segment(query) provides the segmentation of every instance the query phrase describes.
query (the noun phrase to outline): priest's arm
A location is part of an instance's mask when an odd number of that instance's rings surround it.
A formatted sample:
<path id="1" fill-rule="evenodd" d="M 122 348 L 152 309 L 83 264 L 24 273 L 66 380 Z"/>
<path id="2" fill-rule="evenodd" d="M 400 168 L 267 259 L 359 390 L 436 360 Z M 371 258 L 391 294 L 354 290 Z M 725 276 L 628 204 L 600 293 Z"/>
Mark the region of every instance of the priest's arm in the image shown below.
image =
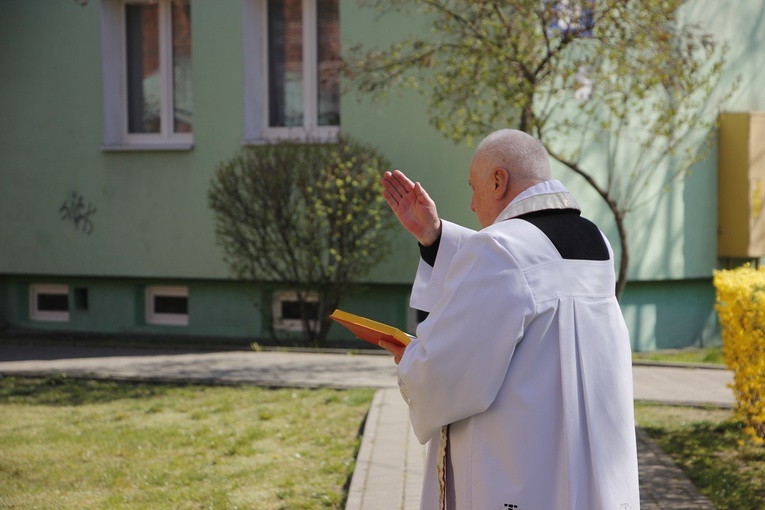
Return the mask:
<path id="1" fill-rule="evenodd" d="M 526 319 L 532 315 L 534 303 L 523 275 L 512 256 L 489 233 L 477 233 L 443 221 L 443 232 L 434 267 L 421 260 L 411 299 L 412 307 L 429 311 L 429 317 L 417 328 L 417 338 L 406 348 L 398 368 L 401 390 L 410 407 L 410 414 L 415 433 L 423 444 L 441 427 L 487 410 L 494 400 L 505 378 L 511 357 L 523 334 Z"/>

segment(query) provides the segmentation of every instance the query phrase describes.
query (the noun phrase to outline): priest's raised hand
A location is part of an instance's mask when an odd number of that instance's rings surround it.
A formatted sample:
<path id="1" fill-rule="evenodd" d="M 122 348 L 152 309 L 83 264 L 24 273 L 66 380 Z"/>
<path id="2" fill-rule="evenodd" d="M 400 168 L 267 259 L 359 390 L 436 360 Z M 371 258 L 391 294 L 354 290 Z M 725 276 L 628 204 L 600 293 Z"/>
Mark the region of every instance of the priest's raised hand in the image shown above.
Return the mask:
<path id="1" fill-rule="evenodd" d="M 399 170 L 395 170 L 391 172 L 385 172 L 381 181 L 384 188 L 384 197 L 402 225 L 407 230 L 416 238 L 421 245 L 428 246 L 437 240 L 441 231 L 441 222 L 438 216 L 435 203 L 426 192 L 419 182 L 414 183 Z"/>

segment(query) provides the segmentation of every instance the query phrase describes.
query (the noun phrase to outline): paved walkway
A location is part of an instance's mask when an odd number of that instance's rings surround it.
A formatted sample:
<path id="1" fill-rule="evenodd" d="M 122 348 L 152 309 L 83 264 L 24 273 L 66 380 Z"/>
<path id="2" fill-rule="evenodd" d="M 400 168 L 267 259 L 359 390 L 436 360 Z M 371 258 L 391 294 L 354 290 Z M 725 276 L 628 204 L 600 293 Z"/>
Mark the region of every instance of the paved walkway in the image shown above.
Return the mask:
<path id="1" fill-rule="evenodd" d="M 206 383 L 252 383 L 272 386 L 331 387 L 344 388 L 361 386 L 378 388 L 368 415 L 345 510 L 414 510 L 418 508 L 426 448 L 418 444 L 409 424 L 407 409 L 398 392 L 394 365 L 387 355 L 375 354 L 354 355 L 333 353 L 263 352 L 220 352 L 202 353 L 137 349 L 113 349 L 43 346 L 17 346 L 0 344 L 0 375 L 34 375 L 62 373 L 74 376 L 151 381 L 184 381 Z M 691 405 L 711 404 L 729 407 L 733 405 L 733 395 L 726 385 L 733 376 L 724 369 L 663 367 L 640 364 L 633 367 L 636 400 L 652 400 Z M 642 510 L 713 510 L 713 506 L 695 488 L 679 469 L 642 431 L 638 429 L 641 506 Z"/>

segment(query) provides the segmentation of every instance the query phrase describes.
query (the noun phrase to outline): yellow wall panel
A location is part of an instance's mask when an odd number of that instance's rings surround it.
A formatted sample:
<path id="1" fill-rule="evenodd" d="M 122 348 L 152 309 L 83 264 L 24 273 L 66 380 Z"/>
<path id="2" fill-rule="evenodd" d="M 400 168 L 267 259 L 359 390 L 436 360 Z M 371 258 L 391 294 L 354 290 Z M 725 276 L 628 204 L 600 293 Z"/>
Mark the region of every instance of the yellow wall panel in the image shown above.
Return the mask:
<path id="1" fill-rule="evenodd" d="M 719 257 L 752 258 L 765 256 L 765 112 L 737 112 L 735 113 L 721 113 L 720 120 L 718 162 L 718 253 Z"/>

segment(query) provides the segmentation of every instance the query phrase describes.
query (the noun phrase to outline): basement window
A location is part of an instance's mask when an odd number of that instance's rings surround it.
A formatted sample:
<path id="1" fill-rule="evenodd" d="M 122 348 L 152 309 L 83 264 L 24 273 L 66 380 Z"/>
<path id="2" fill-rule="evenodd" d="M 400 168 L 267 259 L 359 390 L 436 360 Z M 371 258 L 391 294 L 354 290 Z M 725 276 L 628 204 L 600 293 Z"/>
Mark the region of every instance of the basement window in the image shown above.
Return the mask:
<path id="1" fill-rule="evenodd" d="M 151 286 L 146 288 L 146 322 L 150 324 L 180 326 L 187 326 L 189 321 L 188 310 L 188 287 L 169 287 Z"/>
<path id="2" fill-rule="evenodd" d="M 69 289 L 67 285 L 34 284 L 29 287 L 30 311 L 30 319 L 36 321 L 63 322 L 68 322 L 70 318 L 69 307 Z"/>
<path id="3" fill-rule="evenodd" d="M 272 309 L 275 330 L 276 329 L 287 331 L 303 331 L 303 326 L 301 304 L 299 300 L 297 292 L 289 291 L 280 291 L 274 293 Z M 314 326 L 319 318 L 319 303 L 318 294 L 314 292 L 306 292 L 304 295 L 304 311 L 312 326 Z"/>
<path id="4" fill-rule="evenodd" d="M 74 287 L 74 305 L 76 310 L 88 310 L 89 303 L 88 296 L 88 288 L 84 287 Z"/>

